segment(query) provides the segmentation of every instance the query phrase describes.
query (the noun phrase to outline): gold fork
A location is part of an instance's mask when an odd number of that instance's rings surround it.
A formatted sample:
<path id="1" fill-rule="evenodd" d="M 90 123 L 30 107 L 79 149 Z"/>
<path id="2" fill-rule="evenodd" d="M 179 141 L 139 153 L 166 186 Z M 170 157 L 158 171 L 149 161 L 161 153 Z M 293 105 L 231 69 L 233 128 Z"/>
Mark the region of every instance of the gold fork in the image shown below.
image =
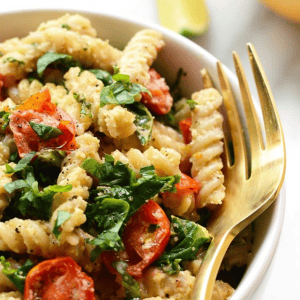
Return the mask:
<path id="1" fill-rule="evenodd" d="M 226 193 L 226 197 L 223 204 L 216 212 L 207 228 L 214 238 L 208 249 L 196 279 L 192 295 L 192 300 L 207 300 L 211 299 L 213 287 L 219 268 L 225 253 L 234 237 L 271 205 L 278 195 L 284 179 L 285 169 L 285 146 L 282 128 L 274 100 L 265 74 L 253 45 L 247 43 L 248 53 L 260 101 L 264 122 L 265 143 L 261 126 L 254 107 L 248 85 L 242 65 L 237 53 L 233 52 L 233 57 L 242 97 L 247 128 L 245 129 L 240 119 L 237 105 L 227 76 L 223 69 L 221 62 L 217 62 L 218 75 L 224 100 L 228 122 L 230 127 L 230 135 L 225 137 L 225 153 L 224 166 Z"/>

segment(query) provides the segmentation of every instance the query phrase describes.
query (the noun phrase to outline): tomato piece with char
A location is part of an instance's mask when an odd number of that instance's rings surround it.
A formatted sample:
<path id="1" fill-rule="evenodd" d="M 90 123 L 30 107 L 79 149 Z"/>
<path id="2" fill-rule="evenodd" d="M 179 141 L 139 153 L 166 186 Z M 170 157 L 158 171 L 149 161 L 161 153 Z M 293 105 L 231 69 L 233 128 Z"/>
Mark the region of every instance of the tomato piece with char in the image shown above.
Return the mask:
<path id="1" fill-rule="evenodd" d="M 151 68 L 149 71 L 150 77 L 150 82 L 145 86 L 151 93 L 153 97 L 146 93 L 142 93 L 142 97 L 141 102 L 151 111 L 159 115 L 163 115 L 168 113 L 170 111 L 173 104 L 173 99 L 169 92 L 169 88 L 165 81 L 155 69 Z"/>
<path id="2" fill-rule="evenodd" d="M 142 206 L 130 219 L 125 227 L 122 239 L 127 253 L 129 257 L 129 267 L 127 268 L 127 272 L 134 277 L 141 277 L 143 270 L 160 257 L 163 253 L 169 241 L 170 235 L 170 223 L 163 209 L 153 200 L 150 200 Z"/>
<path id="3" fill-rule="evenodd" d="M 175 183 L 176 189 L 176 194 L 180 195 L 184 195 L 188 194 L 193 193 L 197 194 L 200 190 L 200 184 L 194 179 L 187 175 L 183 173 L 182 172 L 180 182 L 176 184 Z"/>
<path id="4" fill-rule="evenodd" d="M 10 128 L 13 133 L 20 157 L 23 157 L 31 151 L 40 151 L 43 149 L 60 149 L 69 152 L 76 149 L 77 145 L 75 139 L 75 127 L 74 120 L 66 113 L 51 102 L 50 94 L 48 90 L 44 90 L 43 92 L 33 95 L 22 104 L 10 116 Z M 49 126 L 60 129 L 63 134 L 45 141 L 38 136 L 31 126 L 29 122 L 32 122 Z"/>
<path id="5" fill-rule="evenodd" d="M 188 118 L 179 122 L 179 126 L 182 133 L 182 134 L 185 144 L 189 144 L 192 140 L 192 135 L 190 130 L 192 123 L 192 118 Z"/>
<path id="6" fill-rule="evenodd" d="M 24 300 L 36 300 L 40 299 L 47 300 L 64 300 L 68 299 L 73 300 L 95 300 L 94 289 L 94 282 L 88 275 L 81 271 L 81 267 L 70 257 L 60 257 L 51 260 L 47 260 L 39 264 L 32 269 L 31 269 L 26 278 L 24 292 Z"/>

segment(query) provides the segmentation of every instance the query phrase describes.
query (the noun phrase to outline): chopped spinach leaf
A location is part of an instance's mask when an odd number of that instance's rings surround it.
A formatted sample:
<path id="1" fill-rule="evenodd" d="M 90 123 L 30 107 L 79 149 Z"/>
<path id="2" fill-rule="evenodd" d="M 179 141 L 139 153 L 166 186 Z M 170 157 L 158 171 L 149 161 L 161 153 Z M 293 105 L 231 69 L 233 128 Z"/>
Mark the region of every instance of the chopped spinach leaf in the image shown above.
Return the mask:
<path id="1" fill-rule="evenodd" d="M 48 52 L 40 58 L 37 62 L 37 72 L 39 76 L 43 76 L 42 75 L 46 68 L 50 66 L 51 65 L 55 68 L 61 69 L 65 71 L 72 67 L 79 66 L 80 66 L 78 62 L 75 61 L 71 55 L 52 52 Z"/>
<path id="2" fill-rule="evenodd" d="M 28 259 L 24 264 L 24 265 L 17 269 L 13 269 L 11 266 L 10 262 L 6 261 L 4 256 L 0 256 L 0 263 L 2 264 L 3 268 L 2 273 L 13 283 L 20 292 L 23 292 L 24 290 L 25 283 L 26 277 L 28 273 L 33 267 L 34 265 L 32 261 Z"/>
<path id="3" fill-rule="evenodd" d="M 88 115 L 91 119 L 92 118 L 91 107 L 91 103 L 88 103 L 84 97 L 80 97 L 80 95 L 76 93 L 73 93 L 73 96 L 75 100 L 79 103 L 80 103 L 81 107 L 80 114 Z"/>
<path id="4" fill-rule="evenodd" d="M 9 118 L 9 117 L 11 113 L 9 112 L 4 111 L 0 111 L 0 118 L 2 119 L 1 122 L 1 130 L 4 131 L 6 131 L 4 130 L 8 127 L 10 119 Z"/>
<path id="5" fill-rule="evenodd" d="M 125 164 L 119 161 L 115 163 L 113 157 L 106 155 L 104 164 L 100 164 L 93 159 L 86 159 L 83 163 L 81 167 L 100 181 L 100 184 L 95 192 L 97 196 L 95 198 L 96 201 L 100 201 L 106 198 L 113 198 L 125 200 L 130 204 L 130 209 L 129 216 L 137 210 L 140 206 L 144 204 L 146 200 L 150 199 L 161 192 L 167 191 L 172 192 L 176 191 L 175 184 L 179 182 L 181 176 L 177 175 L 173 176 L 159 177 L 155 172 L 154 166 L 148 166 L 140 169 L 140 175 L 139 179 L 134 172 Z"/>
<path id="6" fill-rule="evenodd" d="M 113 80 L 116 80 L 110 85 L 105 87 L 101 90 L 100 97 L 100 106 L 102 107 L 108 104 L 116 104 L 120 105 L 131 104 L 135 102 L 135 98 L 143 92 L 148 93 L 152 98 L 150 91 L 146 88 L 139 84 L 133 83 L 130 82 L 130 78 L 128 75 L 120 74 L 119 73 L 112 76 Z"/>
<path id="7" fill-rule="evenodd" d="M 140 141 L 142 145 L 146 145 L 150 140 L 153 126 L 153 122 L 154 120 L 150 112 L 146 107 L 146 106 L 141 103 L 137 102 L 134 103 L 126 106 L 127 110 L 128 109 L 135 114 L 135 118 L 134 123 L 135 124 L 137 129 L 136 132 L 137 136 Z"/>
<path id="8" fill-rule="evenodd" d="M 31 151 L 23 158 L 19 161 L 17 165 L 13 168 L 7 164 L 6 165 L 6 173 L 9 174 L 21 171 L 25 169 L 36 155 L 36 153 L 35 151 Z"/>
<path id="9" fill-rule="evenodd" d="M 129 209 L 129 205 L 126 201 L 118 199 L 107 198 L 102 201 L 89 206 L 89 210 L 86 214 L 88 219 L 93 221 L 96 226 L 96 230 L 99 234 L 93 239 L 87 242 L 97 247 L 92 251 L 91 255 L 91 259 L 95 259 L 103 250 L 110 251 L 118 251 L 124 247 L 121 238 L 119 234 L 121 227 L 127 216 Z"/>
<path id="10" fill-rule="evenodd" d="M 18 151 L 14 151 L 16 152 L 12 152 L 10 155 L 9 161 L 11 162 L 15 162 L 16 163 L 19 159 Z"/>
<path id="11" fill-rule="evenodd" d="M 170 250 L 167 249 L 162 255 L 156 262 L 155 264 L 170 274 L 176 273 L 180 270 L 179 263 L 185 260 L 194 260 L 198 251 L 202 245 L 211 241 L 211 236 L 205 228 L 197 224 L 192 221 L 184 220 L 174 216 L 171 216 L 172 235 L 170 240 L 169 245 L 172 246 Z"/>
<path id="12" fill-rule="evenodd" d="M 60 240 L 61 233 L 60 229 L 61 225 L 71 218 L 71 214 L 67 211 L 58 211 L 57 216 L 57 218 L 54 225 L 52 233 L 55 235 L 56 239 Z"/>
<path id="13" fill-rule="evenodd" d="M 125 164 L 119 161 L 115 161 L 111 155 L 105 155 L 105 162 L 101 164 L 91 158 L 84 161 L 81 167 L 99 181 L 97 189 L 91 191 L 91 196 L 86 211 L 87 221 L 83 228 L 97 237 L 89 242 L 97 246 L 92 254 L 92 258 L 96 259 L 99 254 L 104 250 L 109 250 L 120 249 L 122 245 L 119 232 L 122 232 L 124 226 L 132 214 L 142 206 L 147 200 L 152 198 L 161 192 L 166 191 L 174 192 L 176 189 L 174 185 L 180 181 L 180 176 L 173 176 L 159 177 L 155 172 L 155 168 L 152 166 L 141 168 L 139 176 Z"/>
<path id="14" fill-rule="evenodd" d="M 179 70 L 178 70 L 174 84 L 171 86 L 170 91 L 171 94 L 174 100 L 174 102 L 178 101 L 182 97 L 181 94 L 180 84 L 182 80 L 183 77 L 187 75 L 187 73 L 182 69 L 184 68 L 179 68 Z"/>
<path id="15" fill-rule="evenodd" d="M 36 217 L 43 220 L 47 220 L 50 218 L 53 199 L 54 195 L 61 192 L 66 192 L 72 190 L 72 185 L 68 185 L 64 186 L 55 185 L 49 186 L 40 191 L 38 183 L 35 178 L 32 166 L 27 166 L 22 172 L 23 179 L 18 179 L 5 185 L 4 184 L 4 189 L 9 193 L 16 191 L 18 192 L 12 200 L 11 209 L 17 214 L 21 214 L 24 218 L 25 216 L 32 217 Z"/>
<path id="16" fill-rule="evenodd" d="M 173 106 L 170 111 L 166 114 L 162 115 L 155 115 L 155 119 L 160 122 L 175 129 L 176 130 L 178 130 L 178 122 L 175 117 L 175 112 Z"/>
<path id="17" fill-rule="evenodd" d="M 141 294 L 140 287 L 138 283 L 127 271 L 128 264 L 126 262 L 122 261 L 117 261 L 112 264 L 114 268 L 118 271 L 122 278 L 122 283 L 126 293 L 126 299 L 141 299 Z"/>
<path id="18" fill-rule="evenodd" d="M 94 74 L 98 80 L 102 81 L 105 87 L 106 86 L 111 85 L 113 82 L 112 75 L 108 72 L 104 70 L 96 69 L 90 69 L 88 71 Z"/>
<path id="19" fill-rule="evenodd" d="M 63 133 L 59 128 L 50 126 L 45 124 L 32 122 L 30 121 L 29 123 L 31 127 L 34 131 L 42 140 L 46 141 L 50 139 L 55 138 L 63 134 Z"/>

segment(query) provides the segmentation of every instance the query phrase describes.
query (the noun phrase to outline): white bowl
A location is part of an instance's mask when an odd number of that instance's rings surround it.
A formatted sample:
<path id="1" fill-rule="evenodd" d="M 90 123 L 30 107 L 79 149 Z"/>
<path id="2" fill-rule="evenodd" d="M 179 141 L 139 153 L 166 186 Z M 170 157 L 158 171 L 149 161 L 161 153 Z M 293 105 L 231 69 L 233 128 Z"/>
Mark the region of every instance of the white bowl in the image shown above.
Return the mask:
<path id="1" fill-rule="evenodd" d="M 184 82 L 188 84 L 180 86 L 183 92 L 188 98 L 194 92 L 200 89 L 202 85 L 202 80 L 199 72 L 202 67 L 207 68 L 215 84 L 218 85 L 218 79 L 216 71 L 216 65 L 217 59 L 205 50 L 191 41 L 169 30 L 154 24 L 133 21 L 128 19 L 107 15 L 75 11 L 67 11 L 73 13 L 77 12 L 89 18 L 102 39 L 109 39 L 110 43 L 118 48 L 122 48 L 133 35 L 137 31 L 144 28 L 153 28 L 162 31 L 166 45 L 161 52 L 158 59 L 155 64 L 159 72 L 166 77 L 168 82 L 174 82 L 178 69 L 182 66 L 187 73 Z M 283 188 L 275 203 L 262 215 L 255 222 L 254 256 L 231 300 L 248 300 L 252 299 L 273 258 L 281 232 L 283 222 L 285 202 L 285 189 Z M 24 11 L 2 14 L 0 14 L 0 25 L 1 41 L 14 37 L 22 37 L 27 35 L 29 31 L 35 30 L 40 23 L 60 16 L 67 12 L 60 10 L 37 10 L 35 11 Z M 240 100 L 237 78 L 229 69 L 225 68 L 236 96 Z"/>

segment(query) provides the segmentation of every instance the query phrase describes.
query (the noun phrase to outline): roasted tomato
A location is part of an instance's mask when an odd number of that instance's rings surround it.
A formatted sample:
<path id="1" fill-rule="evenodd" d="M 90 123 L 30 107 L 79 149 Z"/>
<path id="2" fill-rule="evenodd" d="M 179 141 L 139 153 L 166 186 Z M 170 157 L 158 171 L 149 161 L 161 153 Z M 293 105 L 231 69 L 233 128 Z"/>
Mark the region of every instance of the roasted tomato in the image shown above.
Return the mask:
<path id="1" fill-rule="evenodd" d="M 64 150 L 68 152 L 77 148 L 75 137 L 75 125 L 73 119 L 67 114 L 51 102 L 50 94 L 48 90 L 44 90 L 43 92 L 35 94 L 18 107 L 19 108 L 10 115 L 10 127 L 13 133 L 20 157 L 23 157 L 31 151 L 39 151 L 43 149 L 57 149 Z M 44 140 L 34 131 L 29 122 L 46 125 L 59 129 L 63 134 L 48 140 Z"/>
<path id="2" fill-rule="evenodd" d="M 170 236 L 170 223 L 163 209 L 153 200 L 150 200 L 145 204 L 131 217 L 126 226 L 122 237 L 125 248 L 129 258 L 129 266 L 127 270 L 129 274 L 135 277 L 142 277 L 142 271 L 160 257 L 168 243 Z"/>
<path id="3" fill-rule="evenodd" d="M 179 122 L 179 126 L 181 130 L 185 144 L 189 144 L 192 140 L 192 136 L 191 133 L 190 128 L 192 124 L 192 118 L 188 118 Z"/>
<path id="4" fill-rule="evenodd" d="M 173 104 L 173 99 L 169 92 L 169 88 L 165 81 L 165 79 L 161 77 L 159 73 L 158 73 L 153 69 L 149 69 L 150 78 L 150 82 L 146 85 L 147 89 L 151 92 L 152 98 L 146 93 L 142 93 L 142 97 L 141 102 L 151 111 L 159 115 L 164 115 L 170 111 Z"/>
<path id="5" fill-rule="evenodd" d="M 24 292 L 24 300 L 36 300 L 40 299 L 47 300 L 64 300 L 68 299 L 73 300 L 91 300 L 95 299 L 94 290 L 94 283 L 92 279 L 83 272 L 82 273 L 81 268 L 71 257 L 60 257 L 53 259 L 44 261 L 31 269 L 26 278 Z"/>

